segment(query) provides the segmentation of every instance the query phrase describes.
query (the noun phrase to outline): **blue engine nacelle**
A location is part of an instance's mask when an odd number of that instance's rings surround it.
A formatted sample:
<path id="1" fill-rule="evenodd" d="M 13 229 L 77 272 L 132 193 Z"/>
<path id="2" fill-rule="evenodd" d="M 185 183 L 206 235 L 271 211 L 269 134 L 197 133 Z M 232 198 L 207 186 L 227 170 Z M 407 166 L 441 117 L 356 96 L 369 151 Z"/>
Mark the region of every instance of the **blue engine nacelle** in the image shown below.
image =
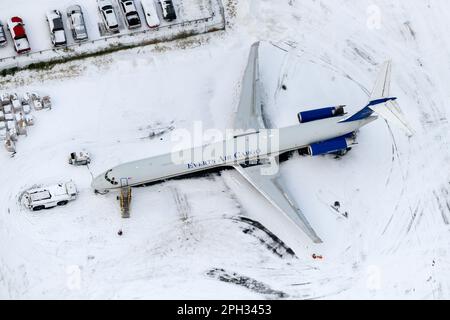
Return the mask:
<path id="1" fill-rule="evenodd" d="M 355 144 L 355 133 L 350 133 L 350 134 L 316 143 L 311 144 L 308 148 L 308 155 L 314 156 L 332 153 L 347 150 L 351 145 Z"/>
<path id="2" fill-rule="evenodd" d="M 298 113 L 298 119 L 300 123 L 305 123 L 314 121 L 333 117 L 341 115 L 345 114 L 344 113 L 344 106 L 332 106 L 334 107 L 329 107 L 311 110 L 305 111 Z"/>

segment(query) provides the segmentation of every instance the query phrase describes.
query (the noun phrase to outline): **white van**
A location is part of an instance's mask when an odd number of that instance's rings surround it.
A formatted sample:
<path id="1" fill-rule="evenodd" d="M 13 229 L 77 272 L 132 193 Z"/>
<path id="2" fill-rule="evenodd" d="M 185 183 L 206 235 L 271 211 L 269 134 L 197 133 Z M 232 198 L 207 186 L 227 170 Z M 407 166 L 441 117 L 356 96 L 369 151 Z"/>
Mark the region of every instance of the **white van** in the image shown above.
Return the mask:
<path id="1" fill-rule="evenodd" d="M 156 6 L 154 0 L 141 0 L 141 4 L 144 12 L 145 18 L 147 23 L 150 28 L 155 28 L 159 26 L 160 24 L 160 20 L 157 13 Z"/>
<path id="2" fill-rule="evenodd" d="M 54 208 L 53 207 L 66 205 L 70 201 L 76 200 L 78 192 L 74 183 L 70 181 L 65 183 L 60 183 L 56 185 L 49 186 L 36 188 L 29 190 L 24 193 L 24 203 L 30 210 L 37 211 L 44 209 Z"/>

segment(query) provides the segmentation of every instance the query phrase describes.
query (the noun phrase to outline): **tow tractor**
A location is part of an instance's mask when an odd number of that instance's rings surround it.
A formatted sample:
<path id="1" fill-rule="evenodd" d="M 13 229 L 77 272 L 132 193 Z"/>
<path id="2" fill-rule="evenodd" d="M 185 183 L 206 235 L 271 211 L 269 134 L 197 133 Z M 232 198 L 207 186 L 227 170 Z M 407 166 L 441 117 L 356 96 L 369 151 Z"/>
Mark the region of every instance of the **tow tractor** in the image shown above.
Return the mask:
<path id="1" fill-rule="evenodd" d="M 76 166 L 81 166 L 90 164 L 91 160 L 90 155 L 88 152 L 72 152 L 69 157 L 69 164 Z"/>

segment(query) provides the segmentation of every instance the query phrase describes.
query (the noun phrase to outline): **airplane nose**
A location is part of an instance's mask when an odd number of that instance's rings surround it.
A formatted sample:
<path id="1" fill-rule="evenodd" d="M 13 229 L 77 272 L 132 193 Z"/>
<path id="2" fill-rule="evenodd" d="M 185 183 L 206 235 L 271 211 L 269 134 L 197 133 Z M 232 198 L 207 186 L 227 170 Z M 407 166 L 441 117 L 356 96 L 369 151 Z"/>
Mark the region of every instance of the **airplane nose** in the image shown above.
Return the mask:
<path id="1" fill-rule="evenodd" d="M 91 187 L 93 189 L 97 192 L 103 192 L 107 190 L 106 184 L 105 182 L 104 175 L 100 175 L 98 176 L 92 180 Z"/>

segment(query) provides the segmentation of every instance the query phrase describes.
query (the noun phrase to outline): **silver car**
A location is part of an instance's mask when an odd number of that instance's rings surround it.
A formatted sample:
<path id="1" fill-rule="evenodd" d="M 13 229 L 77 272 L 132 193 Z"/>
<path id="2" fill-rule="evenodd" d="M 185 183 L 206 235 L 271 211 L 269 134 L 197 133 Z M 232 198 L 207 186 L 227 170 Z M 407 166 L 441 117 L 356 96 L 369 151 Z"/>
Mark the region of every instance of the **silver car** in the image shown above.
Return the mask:
<path id="1" fill-rule="evenodd" d="M 118 33 L 119 31 L 119 27 L 117 17 L 111 1 L 112 0 L 97 0 L 98 7 L 100 11 L 100 13 L 106 29 L 106 31 L 114 33 Z"/>
<path id="2" fill-rule="evenodd" d="M 7 42 L 6 34 L 5 34 L 3 25 L 0 20 L 0 47 L 6 46 Z"/>
<path id="3" fill-rule="evenodd" d="M 88 40 L 88 35 L 86 26 L 82 10 L 80 6 L 78 5 L 74 5 L 67 8 L 67 16 L 74 40 L 79 42 Z"/>
<path id="4" fill-rule="evenodd" d="M 52 42 L 55 47 L 58 47 L 67 45 L 67 39 L 66 39 L 62 16 L 61 12 L 57 10 L 52 10 L 46 13 L 48 14 L 46 15 Z"/>
<path id="5" fill-rule="evenodd" d="M 132 29 L 141 27 L 141 21 L 139 16 L 135 5 L 134 0 L 119 0 L 118 3 L 123 15 L 124 15 L 126 24 L 129 29 Z"/>

